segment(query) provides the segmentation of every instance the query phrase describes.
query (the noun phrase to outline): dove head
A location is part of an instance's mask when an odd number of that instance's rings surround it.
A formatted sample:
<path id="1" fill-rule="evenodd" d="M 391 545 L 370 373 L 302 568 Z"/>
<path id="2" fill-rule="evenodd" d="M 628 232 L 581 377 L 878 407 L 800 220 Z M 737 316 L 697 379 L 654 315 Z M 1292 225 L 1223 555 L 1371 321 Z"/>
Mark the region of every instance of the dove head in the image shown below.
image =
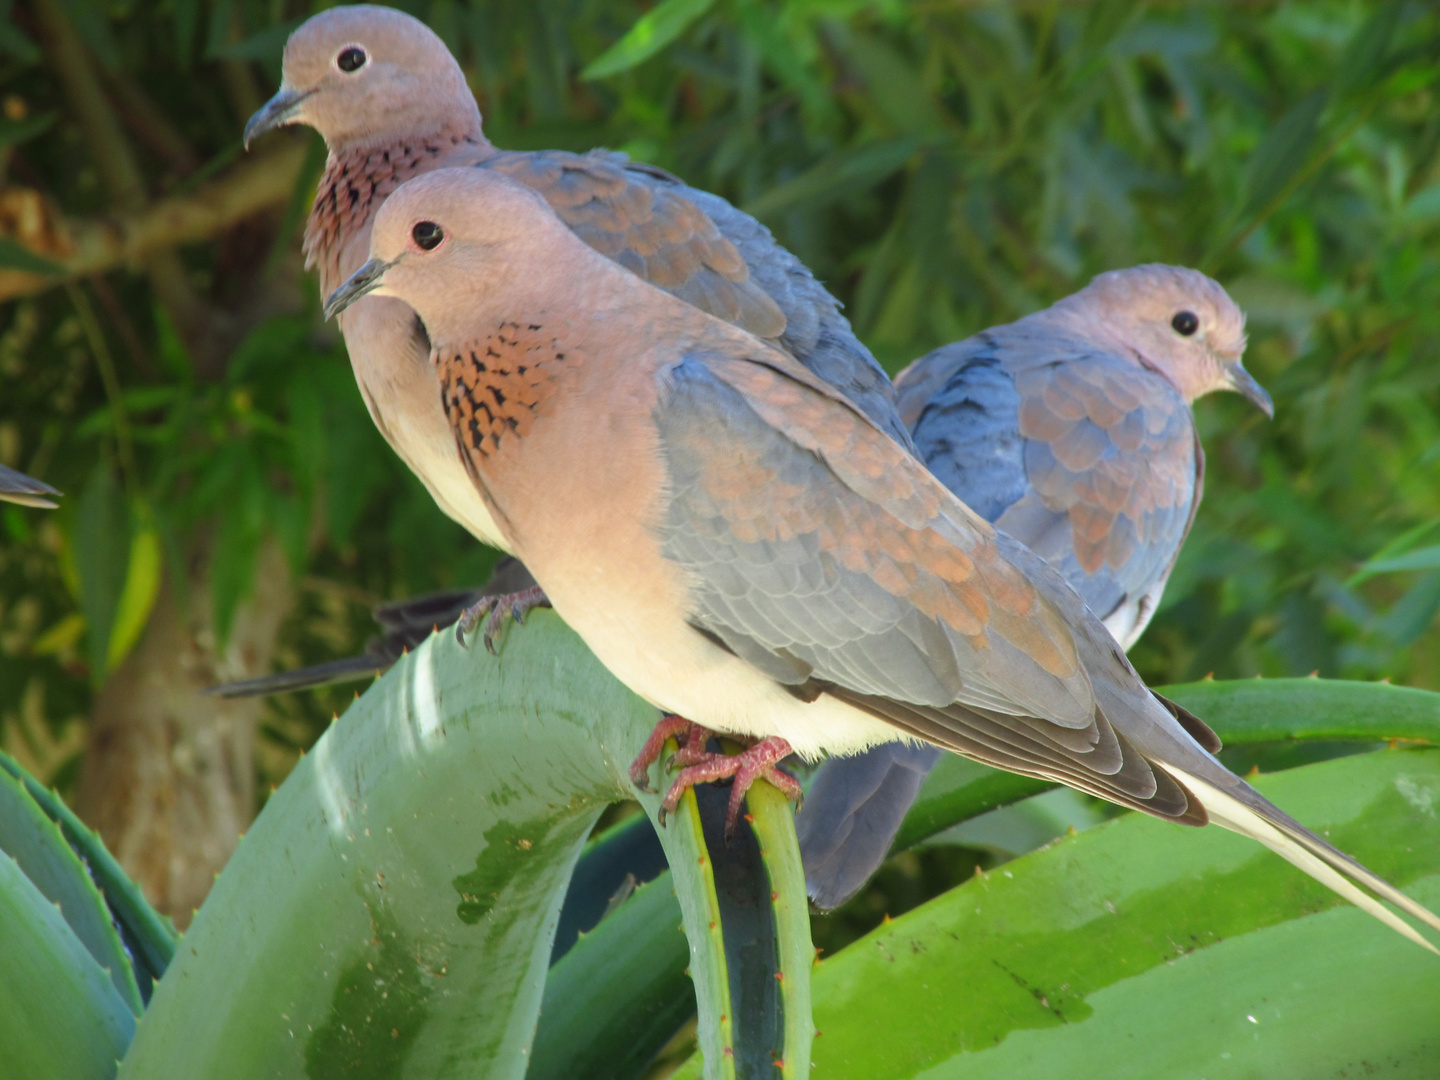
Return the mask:
<path id="1" fill-rule="evenodd" d="M 438 169 L 402 184 L 385 202 L 373 223 L 369 261 L 334 292 L 326 303 L 326 317 L 336 315 L 365 294 L 396 297 L 415 309 L 436 344 L 464 339 L 472 331 L 482 298 L 535 283 L 546 286 L 588 252 L 535 191 L 495 171 L 479 168 Z"/>
<path id="2" fill-rule="evenodd" d="M 1060 315 L 1090 337 L 1098 336 L 1138 358 L 1140 362 L 1166 376 L 1190 402 L 1212 391 L 1233 390 L 1244 395 L 1265 413 L 1273 417 L 1272 399 L 1241 364 L 1246 342 L 1244 313 L 1217 282 L 1196 270 L 1155 264 L 1099 274 L 1086 288 L 1054 306 Z"/>
<path id="3" fill-rule="evenodd" d="M 371 4 L 335 7 L 310 18 L 291 34 L 284 51 L 280 91 L 248 121 L 243 138 L 247 147 L 258 136 L 274 128 L 297 123 L 314 127 L 332 148 L 382 145 L 407 138 L 413 140 L 444 132 L 483 140 L 480 113 L 458 64 L 441 39 L 423 23 L 403 12 Z"/>

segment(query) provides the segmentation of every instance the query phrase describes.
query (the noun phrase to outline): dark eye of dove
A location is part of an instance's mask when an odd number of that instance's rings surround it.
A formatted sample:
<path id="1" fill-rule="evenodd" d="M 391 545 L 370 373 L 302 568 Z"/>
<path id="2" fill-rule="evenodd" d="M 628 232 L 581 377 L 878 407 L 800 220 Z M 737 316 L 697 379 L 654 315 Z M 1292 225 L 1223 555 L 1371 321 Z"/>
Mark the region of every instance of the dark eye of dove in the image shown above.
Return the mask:
<path id="1" fill-rule="evenodd" d="M 421 221 L 412 228 L 412 237 L 417 246 L 424 251 L 430 251 L 437 247 L 444 239 L 444 231 L 437 223 L 430 221 Z"/>
<path id="2" fill-rule="evenodd" d="M 343 49 L 336 57 L 336 64 L 343 73 L 352 73 L 364 66 L 367 61 L 367 56 L 364 50 L 358 46 L 351 45 Z"/>
<path id="3" fill-rule="evenodd" d="M 1171 321 L 1172 328 L 1182 336 L 1189 337 L 1196 333 L 1199 327 L 1199 320 L 1197 315 L 1187 310 L 1182 310 L 1174 315 Z"/>

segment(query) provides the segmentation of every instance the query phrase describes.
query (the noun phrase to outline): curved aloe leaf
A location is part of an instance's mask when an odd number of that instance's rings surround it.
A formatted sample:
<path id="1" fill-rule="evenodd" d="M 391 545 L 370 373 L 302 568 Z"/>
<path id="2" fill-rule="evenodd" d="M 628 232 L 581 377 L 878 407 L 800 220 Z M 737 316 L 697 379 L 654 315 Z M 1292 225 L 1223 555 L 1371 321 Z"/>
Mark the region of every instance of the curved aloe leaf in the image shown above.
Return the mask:
<path id="1" fill-rule="evenodd" d="M 133 1014 L 144 1008 L 132 968 L 106 905 L 81 861 L 66 841 L 60 828 L 47 817 L 26 791 L 22 783 L 5 770 L 0 770 L 0 850 L 9 855 L 39 892 L 57 907 L 77 939 L 84 945 L 97 965 L 107 972 L 117 992 Z"/>
<path id="2" fill-rule="evenodd" d="M 12 759 L 0 752 L 0 770 L 22 783 L 27 793 L 39 808 L 59 826 L 66 840 L 85 865 L 104 898 L 130 956 L 141 995 L 148 1000 L 152 982 L 163 974 L 174 955 L 178 935 L 169 919 L 160 915 L 150 906 L 137 886 L 130 880 L 95 832 L 86 827 L 61 799 L 31 777 Z"/>
<path id="3" fill-rule="evenodd" d="M 725 1076 L 806 1077 L 813 1029 L 809 999 L 809 977 L 813 956 L 803 875 L 790 806 L 781 794 L 763 783 L 750 789 L 747 819 L 728 846 L 722 837 L 728 791 L 706 786 L 682 805 L 682 827 L 705 836 L 708 857 L 680 871 L 694 874 L 708 923 L 707 943 L 719 959 L 704 990 L 724 1001 L 723 1022 L 730 1037 L 731 1054 L 722 1053 L 720 1068 Z M 668 874 L 638 892 L 588 934 L 550 971 L 528 1080 L 627 1080 L 640 1074 L 688 1018 L 695 1014 L 694 992 L 685 966 L 692 959 L 678 931 L 680 913 Z"/>
<path id="4" fill-rule="evenodd" d="M 39 891 L 12 857 L 0 852 L 0 1049 L 3 1075 L 32 1080 L 104 1080 L 115 1075 L 115 1065 L 134 1033 L 135 1016 L 107 973 L 71 929 L 59 909 Z"/>
<path id="5" fill-rule="evenodd" d="M 160 985 L 120 1070 L 127 1079 L 431 1076 L 502 1078 L 524 1076 L 565 884 L 587 834 L 606 804 L 636 795 L 627 778 L 628 763 L 657 719 L 654 710 L 621 687 L 552 613 L 541 613 L 508 635 L 500 659 L 461 650 L 448 635 L 434 636 L 372 687 L 322 739 L 272 799 L 218 880 Z M 732 1049 L 722 1034 L 723 952 L 705 944 L 710 918 L 697 868 L 701 851 L 695 830 L 678 820 L 661 832 L 692 944 L 690 964 L 714 1077 L 719 1077 Z M 640 803 L 653 816 L 659 796 L 641 795 Z"/>
<path id="6" fill-rule="evenodd" d="M 816 956 L 810 933 L 808 899 L 792 809 L 784 795 L 771 786 L 756 784 L 747 796 L 750 816 L 766 874 L 762 887 L 769 889 L 770 917 L 774 924 L 778 965 L 775 976 L 780 988 L 783 1027 L 782 1054 L 777 1058 L 783 1080 L 802 1080 L 809 1076 L 814 1029 L 810 994 L 811 972 Z"/>
<path id="7" fill-rule="evenodd" d="M 670 875 L 666 873 L 642 886 L 590 933 L 584 934 L 549 973 L 527 1080 L 571 1080 L 577 1076 L 600 1080 L 625 1080 L 638 1074 L 695 1010 L 694 990 L 685 972 L 690 956 Z"/>
<path id="8" fill-rule="evenodd" d="M 1158 691 L 1210 723 L 1227 745 L 1283 740 L 1340 740 L 1373 741 L 1396 739 L 1440 743 L 1440 693 L 1379 682 L 1327 680 L 1312 677 L 1223 681 L 1209 680 L 1163 688 Z"/>
<path id="9" fill-rule="evenodd" d="M 816 1074 L 837 1078 L 935 1077 L 1004 1080 L 1046 1076 L 1128 1078 L 1171 1076 L 1302 1078 L 1363 1073 L 1362 1062 L 1384 1062 L 1387 1076 L 1432 1077 L 1440 1002 L 1440 963 L 1253 843 L 1218 829 L 1186 830 L 1138 815 L 1128 815 L 1005 865 L 886 925 L 819 966 L 816 975 Z M 1440 896 L 1440 752 L 1417 750 L 1365 754 L 1260 778 L 1266 795 L 1426 903 Z"/>

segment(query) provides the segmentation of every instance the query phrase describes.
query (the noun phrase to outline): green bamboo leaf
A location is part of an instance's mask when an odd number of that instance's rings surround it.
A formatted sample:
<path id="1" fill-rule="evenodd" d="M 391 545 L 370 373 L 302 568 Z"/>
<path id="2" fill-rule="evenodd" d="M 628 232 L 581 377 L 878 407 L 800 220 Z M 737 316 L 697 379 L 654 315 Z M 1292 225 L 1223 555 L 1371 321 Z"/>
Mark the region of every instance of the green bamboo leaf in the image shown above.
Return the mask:
<path id="1" fill-rule="evenodd" d="M 36 889 L 60 911 L 70 929 L 102 970 L 106 971 L 120 997 L 132 1012 L 138 1014 L 144 1006 L 131 964 L 103 898 L 80 859 L 66 841 L 61 828 L 44 813 L 26 791 L 23 782 L 5 770 L 0 770 L 0 851 L 12 858 Z"/>
<path id="2" fill-rule="evenodd" d="M 64 277 L 68 273 L 62 265 L 35 253 L 10 238 L 0 237 L 0 268 L 21 271 L 28 273 L 59 277 Z"/>
<path id="3" fill-rule="evenodd" d="M 1177 1076 L 1293 1078 L 1342 1075 L 1363 1060 L 1385 1060 L 1388 1076 L 1432 1076 L 1434 1018 L 1440 1005 L 1440 962 L 1251 842 L 1219 829 L 1185 830 L 1139 815 L 1128 815 L 1012 862 L 886 925 L 819 966 L 816 975 L 816 1074 L 869 1080 L 924 1075 L 995 1079 L 1059 1075 L 1076 1078 Z M 1387 750 L 1260 778 L 1265 794 L 1428 904 L 1440 897 L 1440 752 Z"/>
<path id="4" fill-rule="evenodd" d="M 418 1075 L 524 1077 L 561 900 L 584 839 L 604 806 L 635 795 L 626 769 L 656 719 L 655 711 L 619 685 L 555 615 L 541 611 L 506 636 L 498 660 L 478 649 L 462 650 L 448 633 L 432 637 L 377 682 L 321 740 L 274 796 L 220 877 L 153 998 L 119 1075 L 144 1080 Z M 682 813 L 661 833 L 693 941 L 708 935 L 711 910 L 699 875 L 698 833 Z M 725 985 L 709 947 L 692 951 L 691 969 L 698 986 Z M 698 993 L 703 1031 L 720 1032 L 719 994 Z M 711 1040 L 718 1077 L 726 1043 Z M 640 802 L 653 815 L 659 796 L 641 795 Z"/>
<path id="5" fill-rule="evenodd" d="M 744 206 L 745 212 L 763 219 L 771 219 L 797 206 L 803 205 L 812 210 L 838 200 L 855 191 L 868 190 L 900 170 L 924 144 L 923 139 L 907 136 L 867 143 L 857 148 L 841 151 L 829 156 L 797 176 L 773 188 Z"/>
<path id="6" fill-rule="evenodd" d="M 131 539 L 128 566 L 117 603 L 107 648 L 106 672 L 114 671 L 137 643 L 147 624 L 159 592 L 162 568 L 161 547 L 158 533 L 146 514 L 136 517 L 142 523 Z"/>
<path id="7" fill-rule="evenodd" d="M 1330 90 L 1323 86 L 1302 97 L 1273 127 L 1251 155 L 1246 176 L 1246 196 L 1241 218 L 1247 219 L 1263 210 L 1307 167 L 1320 139 L 1320 118 L 1330 100 Z"/>
<path id="8" fill-rule="evenodd" d="M 604 78 L 633 68 L 671 43 L 712 7 L 716 0 L 663 0 L 638 20 L 622 38 L 583 69 L 579 77 L 588 80 Z"/>
<path id="9" fill-rule="evenodd" d="M 1362 565 L 1357 572 L 1350 580 L 1351 584 L 1379 574 L 1432 569 L 1440 568 L 1440 545 L 1432 545 L 1391 557 L 1374 559 Z"/>
<path id="10" fill-rule="evenodd" d="M 92 681 L 98 686 L 108 672 L 109 643 L 129 563 L 128 539 L 130 532 L 126 503 L 107 461 L 101 460 L 77 500 L 71 542 L 80 588 L 80 606 L 86 622 L 87 652 Z"/>
<path id="11" fill-rule="evenodd" d="M 30 1080 L 109 1080 L 134 1031 L 135 1017 L 109 977 L 70 928 L 60 910 L 40 892 L 11 857 L 0 852 L 0 1002 L 0 1044 L 5 1075 Z"/>

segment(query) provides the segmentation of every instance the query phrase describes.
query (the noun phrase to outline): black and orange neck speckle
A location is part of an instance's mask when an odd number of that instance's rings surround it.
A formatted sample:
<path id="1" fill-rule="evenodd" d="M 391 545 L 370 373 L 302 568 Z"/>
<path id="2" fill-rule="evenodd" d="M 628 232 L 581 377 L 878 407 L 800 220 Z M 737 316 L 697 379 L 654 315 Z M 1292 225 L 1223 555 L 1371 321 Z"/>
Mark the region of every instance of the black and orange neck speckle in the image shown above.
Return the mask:
<path id="1" fill-rule="evenodd" d="M 317 193 L 307 224 L 303 248 L 308 268 L 319 267 L 322 289 L 328 292 L 340 284 L 339 256 L 347 241 L 372 218 L 385 198 L 409 178 L 442 166 L 462 147 L 475 147 L 477 160 L 489 146 L 465 131 L 441 131 L 427 137 L 407 139 L 388 147 L 346 148 L 332 152 L 318 186 Z"/>
<path id="2" fill-rule="evenodd" d="M 435 360 L 441 377 L 444 407 L 465 448 L 484 459 L 499 451 L 504 436 L 526 437 L 567 356 L 556 338 L 541 323 L 501 321 L 493 332 L 464 350 L 436 351 Z"/>

